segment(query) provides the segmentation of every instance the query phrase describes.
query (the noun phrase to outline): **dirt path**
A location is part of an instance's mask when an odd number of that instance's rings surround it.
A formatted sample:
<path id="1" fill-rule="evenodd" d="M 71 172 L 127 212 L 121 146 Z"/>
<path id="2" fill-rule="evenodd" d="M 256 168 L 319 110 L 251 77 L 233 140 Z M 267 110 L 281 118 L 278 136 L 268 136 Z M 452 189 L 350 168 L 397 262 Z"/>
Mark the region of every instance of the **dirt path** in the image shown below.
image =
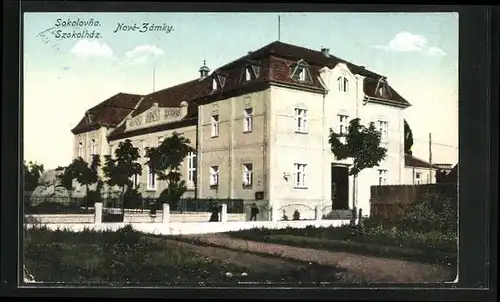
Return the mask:
<path id="1" fill-rule="evenodd" d="M 222 234 L 209 234 L 207 235 L 187 235 L 182 237 L 203 243 L 243 251 L 261 253 L 291 259 L 315 263 L 325 266 L 337 267 L 346 271 L 343 280 L 350 283 L 383 282 L 412 283 L 453 281 L 456 273 L 445 267 L 408 261 L 375 257 L 339 252 L 334 252 L 304 248 L 300 248 L 283 245 L 231 238 Z M 252 265 L 258 258 L 253 258 L 247 253 L 236 252 L 226 254 L 228 261 L 235 261 L 242 265 Z M 223 249 L 204 246 L 198 246 L 197 251 L 203 253 L 207 253 L 213 256 L 222 257 Z M 272 260 L 257 260 L 264 266 Z"/>
<path id="2" fill-rule="evenodd" d="M 249 278 L 248 281 L 263 281 L 252 279 L 256 276 L 266 276 L 278 281 L 293 280 L 299 280 L 307 282 L 342 282 L 345 278 L 345 272 L 340 269 L 332 267 L 326 267 L 311 263 L 295 261 L 268 256 L 260 255 L 225 249 L 225 248 L 205 246 L 189 243 L 177 240 L 163 239 L 169 245 L 175 245 L 187 250 L 210 258 L 219 260 L 224 263 L 230 263 L 234 265 L 248 269 Z M 287 276 L 284 278 L 278 278 L 281 276 Z"/>

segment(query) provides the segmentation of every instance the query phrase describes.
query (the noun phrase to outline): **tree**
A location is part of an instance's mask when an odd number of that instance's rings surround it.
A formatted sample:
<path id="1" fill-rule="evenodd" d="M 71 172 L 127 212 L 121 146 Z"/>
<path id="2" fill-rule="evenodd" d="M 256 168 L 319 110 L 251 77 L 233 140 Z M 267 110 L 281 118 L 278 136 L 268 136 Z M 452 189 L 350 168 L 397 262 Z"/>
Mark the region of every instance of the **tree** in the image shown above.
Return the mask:
<path id="1" fill-rule="evenodd" d="M 100 164 L 100 156 L 96 154 L 92 156 L 92 161 L 90 165 L 81 157 L 74 159 L 70 166 L 71 166 L 71 170 L 73 174 L 73 178 L 77 180 L 80 184 L 86 188 L 86 206 L 88 209 L 89 199 L 91 194 L 89 194 L 89 186 L 98 183 L 99 179 L 98 171 Z"/>
<path id="2" fill-rule="evenodd" d="M 376 130 L 374 123 L 370 123 L 368 127 L 360 124 L 360 119 L 357 118 L 350 121 L 350 123 L 346 133 L 342 134 L 337 133 L 330 129 L 329 143 L 330 143 L 332 152 L 338 160 L 344 160 L 351 157 L 353 162 L 348 174 L 353 176 L 353 206 L 354 218 L 356 215 L 356 206 L 357 202 L 356 189 L 356 182 L 358 174 L 364 169 L 376 166 L 386 157 L 387 149 L 380 147 L 381 136 L 380 132 Z M 344 141 L 340 138 L 345 138 Z"/>
<path id="3" fill-rule="evenodd" d="M 73 190 L 73 181 L 75 178 L 73 168 L 74 167 L 70 164 L 69 166 L 63 167 L 59 166 L 54 170 L 61 172 L 62 170 L 62 173 L 57 176 L 61 182 L 61 185 L 67 190 L 70 197 L 71 198 Z"/>
<path id="4" fill-rule="evenodd" d="M 27 191 L 32 191 L 38 186 L 38 182 L 40 177 L 44 172 L 44 168 L 43 164 L 39 164 L 36 162 L 29 161 L 28 165 L 25 160 L 23 163 L 24 181 L 24 190 Z"/>
<path id="5" fill-rule="evenodd" d="M 105 164 L 103 168 L 103 172 L 107 179 L 106 182 L 110 187 L 117 186 L 121 188 L 121 195 L 120 197 L 121 201 L 122 215 L 124 212 L 124 204 L 123 199 L 126 189 L 132 185 L 131 177 L 135 175 L 142 175 L 142 166 L 136 161 L 140 158 L 139 149 L 134 147 L 129 139 L 122 142 L 119 143 L 118 147 L 115 151 L 114 158 L 110 155 L 105 155 Z"/>
<path id="6" fill-rule="evenodd" d="M 196 150 L 190 146 L 190 140 L 186 138 L 181 134 L 174 132 L 171 136 L 163 140 L 163 141 L 158 147 L 152 148 L 146 148 L 146 155 L 149 159 L 146 164 L 149 166 L 151 172 L 157 175 L 157 180 L 163 180 L 167 182 L 167 188 L 161 193 L 160 198 L 161 202 L 166 202 L 173 206 L 176 206 L 181 197 L 187 190 L 186 185 L 184 180 L 181 180 L 180 168 L 187 155 L 191 152 L 195 152 Z"/>
<path id="7" fill-rule="evenodd" d="M 413 137 L 411 129 L 408 124 L 406 120 L 404 120 L 404 146 L 405 154 L 413 155 L 412 154 L 412 149 L 411 151 L 414 142 L 413 141 Z"/>

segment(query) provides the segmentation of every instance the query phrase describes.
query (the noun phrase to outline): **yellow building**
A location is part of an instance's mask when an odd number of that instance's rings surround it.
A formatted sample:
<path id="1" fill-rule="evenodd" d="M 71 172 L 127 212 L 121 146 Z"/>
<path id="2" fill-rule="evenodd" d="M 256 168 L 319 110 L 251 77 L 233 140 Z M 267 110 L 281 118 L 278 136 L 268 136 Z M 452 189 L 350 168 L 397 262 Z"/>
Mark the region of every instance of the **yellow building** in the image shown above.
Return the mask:
<path id="1" fill-rule="evenodd" d="M 146 147 L 156 146 L 174 131 L 184 134 L 197 151 L 186 158 L 182 174 L 188 185 L 187 197 L 243 198 L 248 203 L 256 202 L 273 207 L 273 217 L 281 217 L 284 212 L 289 218 L 297 208 L 303 218 L 314 217 L 314 209 L 319 208 L 324 213 L 334 209 L 347 209 L 352 207 L 352 190 L 358 190 L 358 205 L 365 213 L 369 213 L 369 186 L 380 184 L 402 184 L 404 180 L 404 151 L 403 110 L 411 105 L 391 87 L 385 77 L 331 55 L 326 48 L 317 51 L 279 42 L 274 42 L 212 71 L 205 64 L 200 68 L 198 77 L 190 81 L 143 96 L 119 94 L 91 109 L 72 131 L 75 136 L 74 155 L 88 159 L 91 153 L 112 154 L 119 142 L 130 139 L 143 154 Z M 337 161 L 329 149 L 328 138 L 330 129 L 345 130 L 349 120 L 357 117 L 364 123 L 375 122 L 382 134 L 382 143 L 388 150 L 386 159 L 377 167 L 363 170 L 359 176 L 358 186 L 353 189 L 347 170 L 351 161 Z M 157 181 L 144 164 L 142 176 L 134 178 L 145 196 L 158 196 L 166 185 Z"/>

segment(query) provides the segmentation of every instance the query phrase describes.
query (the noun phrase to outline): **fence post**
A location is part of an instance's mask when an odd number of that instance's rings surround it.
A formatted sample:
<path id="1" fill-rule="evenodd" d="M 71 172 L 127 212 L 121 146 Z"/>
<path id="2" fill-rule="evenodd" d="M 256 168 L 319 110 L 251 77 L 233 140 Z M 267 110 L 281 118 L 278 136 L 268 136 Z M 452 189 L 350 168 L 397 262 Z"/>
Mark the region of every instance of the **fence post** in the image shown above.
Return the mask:
<path id="1" fill-rule="evenodd" d="M 102 223 L 102 202 L 96 202 L 94 205 L 94 223 L 96 224 L 98 224 Z"/>
<path id="2" fill-rule="evenodd" d="M 168 203 L 163 203 L 162 206 L 162 223 L 167 224 L 169 223 L 170 217 L 170 207 Z"/>
<path id="3" fill-rule="evenodd" d="M 315 220 L 321 220 L 321 218 L 320 207 L 316 206 L 315 209 Z"/>
<path id="4" fill-rule="evenodd" d="M 219 221 L 223 222 L 227 222 L 228 217 L 227 212 L 227 204 L 222 204 L 221 207 L 221 220 Z"/>

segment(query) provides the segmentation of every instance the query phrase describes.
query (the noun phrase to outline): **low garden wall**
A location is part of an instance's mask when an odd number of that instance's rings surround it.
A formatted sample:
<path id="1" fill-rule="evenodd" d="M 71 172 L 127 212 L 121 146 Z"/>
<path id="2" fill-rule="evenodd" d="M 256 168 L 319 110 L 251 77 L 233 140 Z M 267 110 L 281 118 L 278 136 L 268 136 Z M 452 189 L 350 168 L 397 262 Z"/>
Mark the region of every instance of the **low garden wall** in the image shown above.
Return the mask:
<path id="1" fill-rule="evenodd" d="M 306 228 L 307 226 L 320 227 L 334 227 L 349 224 L 349 220 L 301 220 L 296 221 L 251 221 L 205 222 L 200 222 L 192 223 L 188 222 L 180 223 L 132 223 L 131 225 L 135 230 L 150 234 L 167 235 L 178 235 L 201 234 L 219 233 L 257 228 L 279 229 L 292 228 Z M 65 229 L 75 232 L 79 232 L 85 229 L 100 231 L 110 230 L 115 231 L 127 225 L 127 223 L 102 223 L 98 224 L 90 223 L 81 223 L 75 224 L 62 223 L 60 224 L 53 223 L 43 225 L 52 230 Z M 40 225 L 32 224 L 26 224 L 27 229 Z"/>
<path id="2" fill-rule="evenodd" d="M 34 214 L 32 215 L 25 215 L 28 223 L 49 224 L 61 224 L 94 223 L 94 214 Z M 181 223 L 208 222 L 211 214 L 209 213 L 185 213 L 181 214 L 170 214 L 170 222 L 175 223 Z M 124 223 L 162 223 L 162 211 L 158 211 L 156 217 L 153 219 L 149 214 L 143 213 L 126 213 L 124 216 Z M 227 214 L 227 221 L 246 221 L 246 214 Z"/>

